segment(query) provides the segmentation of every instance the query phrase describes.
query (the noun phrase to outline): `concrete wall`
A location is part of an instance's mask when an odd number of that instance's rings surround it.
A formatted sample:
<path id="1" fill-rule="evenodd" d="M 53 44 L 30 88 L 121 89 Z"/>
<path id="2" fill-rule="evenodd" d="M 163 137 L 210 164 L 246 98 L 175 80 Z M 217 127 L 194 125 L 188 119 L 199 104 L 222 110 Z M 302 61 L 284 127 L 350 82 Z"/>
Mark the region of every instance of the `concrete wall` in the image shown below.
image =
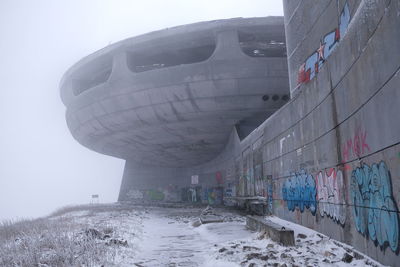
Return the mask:
<path id="1" fill-rule="evenodd" d="M 235 186 L 240 175 L 235 173 L 234 156 L 240 154 L 240 141 L 235 129 L 233 129 L 226 146 L 223 152 L 215 159 L 205 164 L 190 168 L 170 168 L 160 167 L 138 163 L 133 160 L 127 160 L 126 163 L 119 196 L 119 201 L 139 201 L 143 200 L 158 201 L 192 201 L 191 194 L 191 189 L 196 189 L 196 202 L 207 204 L 223 204 L 224 197 L 236 195 L 236 191 Z M 158 198 L 153 198 L 147 194 L 153 190 L 164 197 Z M 192 176 L 198 176 L 198 184 L 192 184 Z M 230 201 L 225 199 L 224 204 L 230 204 Z"/>
<path id="2" fill-rule="evenodd" d="M 398 215 L 400 178 L 400 121 L 397 116 L 400 102 L 399 84 L 400 10 L 399 1 L 288 1 L 284 1 L 290 83 L 293 100 L 264 124 L 264 169 L 266 174 L 271 174 L 274 180 L 273 213 L 281 217 L 320 231 L 336 239 L 350 244 L 383 263 L 395 266 L 399 257 L 399 220 Z M 339 38 L 333 41 L 325 38 L 331 33 L 339 32 Z M 318 60 L 312 58 L 316 50 Z M 334 46 L 329 52 L 327 45 Z M 307 67 L 310 73 L 307 77 Z M 318 50 L 323 51 L 321 56 Z"/>
<path id="3" fill-rule="evenodd" d="M 241 142 L 234 129 L 224 151 L 217 159 L 195 168 L 175 170 L 168 174 L 161 172 L 153 178 L 153 182 L 163 179 L 167 181 L 176 181 L 177 185 L 190 187 L 190 175 L 199 175 L 201 186 L 222 186 L 214 179 L 220 174 L 225 191 L 230 188 L 232 194 L 242 196 L 262 195 L 269 198 L 271 212 L 279 217 L 304 225 L 347 243 L 383 263 L 393 266 L 398 265 L 399 253 L 399 210 L 400 198 L 398 194 L 400 187 L 400 120 L 398 116 L 400 101 L 400 77 L 398 73 L 400 65 L 400 1 L 345 0 L 318 1 L 306 0 L 302 1 L 284 0 L 288 55 L 288 60 L 292 99 Z M 128 160 L 125 180 L 132 180 Z"/>

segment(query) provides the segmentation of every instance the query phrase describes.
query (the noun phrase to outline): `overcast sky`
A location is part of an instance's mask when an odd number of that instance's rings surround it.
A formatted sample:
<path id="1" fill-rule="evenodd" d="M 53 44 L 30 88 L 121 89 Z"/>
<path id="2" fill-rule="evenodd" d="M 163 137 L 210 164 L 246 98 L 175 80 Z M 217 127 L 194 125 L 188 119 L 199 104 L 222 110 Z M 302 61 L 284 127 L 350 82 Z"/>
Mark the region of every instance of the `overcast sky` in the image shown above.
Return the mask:
<path id="1" fill-rule="evenodd" d="M 43 216 L 62 206 L 90 202 L 91 194 L 100 194 L 100 202 L 113 202 L 117 200 L 124 164 L 123 160 L 105 156 L 89 150 L 76 142 L 72 137 L 66 125 L 64 114 L 65 108 L 60 99 L 58 84 L 64 72 L 73 64 L 83 57 L 111 43 L 137 35 L 151 31 L 179 25 L 202 21 L 236 17 L 258 17 L 283 14 L 281 0 L 107 0 L 0 0 L 0 7 L 0 162 L 0 220 L 14 218 Z"/>

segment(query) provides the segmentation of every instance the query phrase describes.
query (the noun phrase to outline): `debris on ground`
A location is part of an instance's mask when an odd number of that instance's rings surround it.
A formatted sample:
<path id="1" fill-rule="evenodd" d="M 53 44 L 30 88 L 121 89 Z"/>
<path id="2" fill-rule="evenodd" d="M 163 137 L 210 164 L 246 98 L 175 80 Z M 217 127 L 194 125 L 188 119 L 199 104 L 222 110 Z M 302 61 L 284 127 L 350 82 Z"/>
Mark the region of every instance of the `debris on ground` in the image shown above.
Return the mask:
<path id="1" fill-rule="evenodd" d="M 223 216 L 217 214 L 213 208 L 209 206 L 208 206 L 201 212 L 200 219 L 200 220 L 202 224 L 211 223 L 223 222 L 224 220 Z"/>

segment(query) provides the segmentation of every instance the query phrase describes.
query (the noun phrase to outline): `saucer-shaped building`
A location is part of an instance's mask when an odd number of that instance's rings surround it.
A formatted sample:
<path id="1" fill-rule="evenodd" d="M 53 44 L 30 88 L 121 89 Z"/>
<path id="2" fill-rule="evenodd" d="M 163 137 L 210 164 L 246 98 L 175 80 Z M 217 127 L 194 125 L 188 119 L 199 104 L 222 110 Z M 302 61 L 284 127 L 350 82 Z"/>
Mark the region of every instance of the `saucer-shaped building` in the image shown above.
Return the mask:
<path id="1" fill-rule="evenodd" d="M 120 200 L 132 189 L 141 190 L 170 186 L 190 186 L 192 174 L 199 175 L 222 153 L 233 133 L 241 140 L 289 100 L 289 89 L 283 17 L 267 17 L 263 18 L 239 18 L 204 22 L 164 29 L 124 40 L 104 48 L 80 60 L 67 71 L 60 84 L 62 99 L 67 109 L 66 118 L 68 126 L 73 136 L 78 142 L 94 151 L 127 160 L 121 189 Z"/>

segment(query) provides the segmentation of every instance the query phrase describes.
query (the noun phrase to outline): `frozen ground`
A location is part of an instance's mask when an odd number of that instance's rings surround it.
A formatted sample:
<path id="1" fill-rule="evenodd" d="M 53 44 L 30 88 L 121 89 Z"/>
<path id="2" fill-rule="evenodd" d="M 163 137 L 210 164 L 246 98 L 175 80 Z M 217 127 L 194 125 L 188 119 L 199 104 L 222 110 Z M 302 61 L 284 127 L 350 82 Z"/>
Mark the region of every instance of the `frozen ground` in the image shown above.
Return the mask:
<path id="1" fill-rule="evenodd" d="M 2 262 L 12 263 L 16 266 L 210 266 L 357 266 L 382 266 L 349 247 L 311 230 L 275 217 L 268 218 L 295 231 L 296 247 L 285 247 L 263 237 L 261 233 L 249 232 L 245 226 L 245 217 L 233 211 L 218 209 L 214 210 L 224 218 L 224 222 L 198 225 L 198 219 L 202 209 L 198 207 L 190 207 L 186 206 L 165 208 L 157 207 L 132 206 L 120 204 L 111 205 L 99 205 L 68 209 L 59 212 L 39 223 L 35 221 L 28 221 L 18 224 L 4 225 L 0 227 L 0 256 L 10 256 Z M 66 238 L 60 238 L 58 234 L 49 234 L 49 228 L 60 229 Z M 53 258 L 67 249 L 68 253 L 62 258 Z M 29 251 L 22 262 L 18 257 L 25 251 Z M 48 245 L 53 239 L 60 240 L 58 245 Z M 10 253 L 18 251 L 14 258 Z"/>
<path id="2" fill-rule="evenodd" d="M 193 222 L 197 220 L 201 210 L 195 208 L 185 209 L 169 209 L 151 208 L 143 219 L 143 234 L 138 252 L 138 259 L 135 263 L 136 266 L 288 266 L 382 266 L 372 260 L 344 245 L 307 228 L 274 217 L 270 218 L 273 222 L 279 223 L 295 230 L 296 242 L 296 247 L 284 247 L 268 239 L 263 238 L 260 233 L 249 232 L 245 226 L 245 218 L 237 214 L 222 210 L 217 210 L 226 220 L 222 223 L 216 223 L 204 224 L 197 227 L 193 226 Z"/>

